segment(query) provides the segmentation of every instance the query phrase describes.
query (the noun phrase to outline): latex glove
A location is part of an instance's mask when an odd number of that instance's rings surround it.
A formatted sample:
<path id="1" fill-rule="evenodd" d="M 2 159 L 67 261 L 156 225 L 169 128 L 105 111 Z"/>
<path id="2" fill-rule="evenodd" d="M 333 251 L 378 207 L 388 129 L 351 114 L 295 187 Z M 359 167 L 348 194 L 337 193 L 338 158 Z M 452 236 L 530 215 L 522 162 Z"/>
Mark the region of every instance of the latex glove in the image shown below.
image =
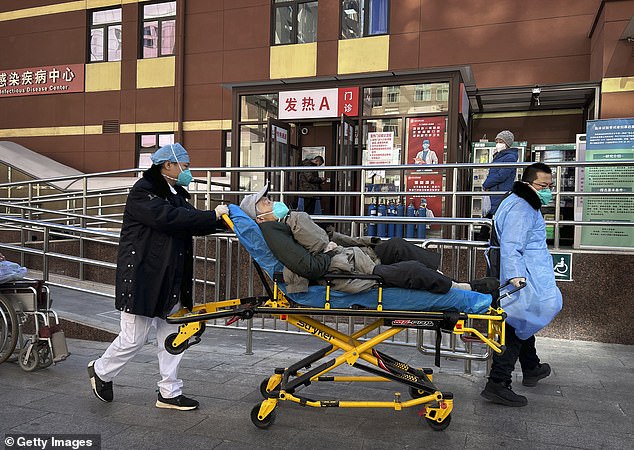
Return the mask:
<path id="1" fill-rule="evenodd" d="M 517 288 L 519 288 L 521 285 L 522 284 L 526 282 L 526 278 L 522 277 L 517 277 L 509 280 L 512 285 Z"/>
<path id="2" fill-rule="evenodd" d="M 338 246 L 335 242 L 331 241 L 327 244 L 327 245 L 323 252 L 326 253 L 327 253 L 333 250 Z"/>
<path id="3" fill-rule="evenodd" d="M 229 213 L 228 206 L 223 204 L 220 204 L 214 209 L 216 216 L 217 219 L 220 219 L 222 215 L 228 214 Z"/>

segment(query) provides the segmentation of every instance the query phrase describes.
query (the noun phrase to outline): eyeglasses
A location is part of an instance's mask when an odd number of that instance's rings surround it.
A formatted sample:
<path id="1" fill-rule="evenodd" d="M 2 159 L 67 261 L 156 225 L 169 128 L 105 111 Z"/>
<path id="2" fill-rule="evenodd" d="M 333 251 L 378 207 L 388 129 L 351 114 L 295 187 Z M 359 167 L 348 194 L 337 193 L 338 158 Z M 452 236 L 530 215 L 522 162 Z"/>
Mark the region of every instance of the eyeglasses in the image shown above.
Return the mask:
<path id="1" fill-rule="evenodd" d="M 533 182 L 530 184 L 532 184 L 541 188 L 542 189 L 550 189 L 551 191 L 554 189 L 554 185 L 552 184 L 545 184 Z"/>

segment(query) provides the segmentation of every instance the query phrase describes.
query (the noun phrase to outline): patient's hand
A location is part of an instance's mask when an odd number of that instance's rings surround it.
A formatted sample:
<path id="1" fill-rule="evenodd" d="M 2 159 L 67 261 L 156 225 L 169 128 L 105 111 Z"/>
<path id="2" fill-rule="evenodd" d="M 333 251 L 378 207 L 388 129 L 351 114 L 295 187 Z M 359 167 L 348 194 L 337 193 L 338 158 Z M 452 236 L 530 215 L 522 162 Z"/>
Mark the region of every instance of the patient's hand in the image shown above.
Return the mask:
<path id="1" fill-rule="evenodd" d="M 323 252 L 326 253 L 327 253 L 333 250 L 338 246 L 335 242 L 331 241 L 330 241 L 325 248 Z"/>

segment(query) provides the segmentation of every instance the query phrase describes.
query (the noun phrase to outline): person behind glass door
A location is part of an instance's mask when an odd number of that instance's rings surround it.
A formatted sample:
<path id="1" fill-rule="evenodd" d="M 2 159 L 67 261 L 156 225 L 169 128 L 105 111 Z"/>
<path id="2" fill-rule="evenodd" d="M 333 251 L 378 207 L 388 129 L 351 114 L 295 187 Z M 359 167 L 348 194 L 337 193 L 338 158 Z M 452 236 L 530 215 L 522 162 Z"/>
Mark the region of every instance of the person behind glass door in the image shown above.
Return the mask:
<path id="1" fill-rule="evenodd" d="M 300 172 L 298 186 L 299 190 L 308 193 L 321 191 L 321 185 L 327 181 L 319 176 L 318 171 L 313 168 L 324 165 L 324 158 L 319 155 L 311 155 L 302 161 L 300 165 L 308 167 L 305 171 Z M 310 195 L 312 196 L 300 196 L 299 201 L 299 205 L 303 204 L 303 211 L 311 215 L 317 213 L 316 208 L 317 201 L 321 199 L 319 196 Z"/>

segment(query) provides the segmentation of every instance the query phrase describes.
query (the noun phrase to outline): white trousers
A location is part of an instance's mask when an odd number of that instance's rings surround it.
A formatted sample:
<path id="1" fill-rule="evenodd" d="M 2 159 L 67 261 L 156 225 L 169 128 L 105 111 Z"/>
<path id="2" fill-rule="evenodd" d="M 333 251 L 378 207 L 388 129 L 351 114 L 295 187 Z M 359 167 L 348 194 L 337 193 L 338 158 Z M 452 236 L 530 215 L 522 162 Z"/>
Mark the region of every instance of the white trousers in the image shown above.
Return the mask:
<path id="1" fill-rule="evenodd" d="M 178 332 L 179 324 L 169 324 L 164 320 L 157 317 L 153 318 L 131 314 L 121 311 L 121 330 L 119 334 L 100 358 L 95 361 L 94 370 L 98 377 L 105 382 L 111 382 L 120 372 L 126 363 L 136 355 L 146 343 L 151 327 L 155 327 L 158 346 L 158 358 L 161 380 L 157 383 L 161 395 L 165 398 L 172 398 L 181 395 L 183 383 L 177 376 L 178 369 L 183 353 L 176 355 L 172 355 L 165 350 L 165 339 L 169 334 Z M 177 305 L 173 311 L 177 311 L 181 305 Z"/>

